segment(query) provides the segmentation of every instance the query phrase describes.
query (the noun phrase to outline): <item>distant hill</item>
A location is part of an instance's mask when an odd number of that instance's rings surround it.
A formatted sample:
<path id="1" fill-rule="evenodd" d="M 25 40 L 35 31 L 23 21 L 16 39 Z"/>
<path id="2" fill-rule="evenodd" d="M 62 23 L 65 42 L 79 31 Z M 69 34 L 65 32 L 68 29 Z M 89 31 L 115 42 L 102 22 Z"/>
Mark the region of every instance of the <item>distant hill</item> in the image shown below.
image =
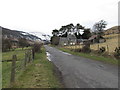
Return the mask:
<path id="1" fill-rule="evenodd" d="M 30 34 L 26 32 L 14 30 L 11 30 L 7 28 L 1 27 L 2 29 L 2 37 L 5 38 L 14 38 L 19 39 L 20 38 L 24 38 L 28 40 L 34 41 L 38 40 L 36 41 L 41 41 L 42 39 L 34 35 Z"/>
<path id="2" fill-rule="evenodd" d="M 41 38 L 43 40 L 50 41 L 51 36 L 41 32 L 29 32 L 29 33 Z"/>
<path id="3" fill-rule="evenodd" d="M 104 31 L 105 35 L 114 34 L 118 34 L 120 30 L 117 29 L 120 28 L 120 26 L 115 26 L 113 27 L 112 27 L 106 30 L 105 29 L 105 33 Z"/>

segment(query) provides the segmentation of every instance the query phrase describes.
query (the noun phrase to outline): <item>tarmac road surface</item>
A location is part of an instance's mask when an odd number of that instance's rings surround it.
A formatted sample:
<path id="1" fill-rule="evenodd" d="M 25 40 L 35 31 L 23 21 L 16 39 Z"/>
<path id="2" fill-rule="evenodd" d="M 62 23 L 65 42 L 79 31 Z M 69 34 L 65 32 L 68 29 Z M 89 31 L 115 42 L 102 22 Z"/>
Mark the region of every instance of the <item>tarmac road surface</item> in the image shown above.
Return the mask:
<path id="1" fill-rule="evenodd" d="M 63 81 L 65 85 L 66 88 L 118 88 L 118 67 L 113 65 L 106 64 L 102 62 L 89 59 L 78 56 L 72 55 L 68 53 L 63 52 L 55 48 L 45 45 L 46 50 L 49 54 L 49 57 L 51 60 L 57 67 L 61 72 L 62 73 Z"/>

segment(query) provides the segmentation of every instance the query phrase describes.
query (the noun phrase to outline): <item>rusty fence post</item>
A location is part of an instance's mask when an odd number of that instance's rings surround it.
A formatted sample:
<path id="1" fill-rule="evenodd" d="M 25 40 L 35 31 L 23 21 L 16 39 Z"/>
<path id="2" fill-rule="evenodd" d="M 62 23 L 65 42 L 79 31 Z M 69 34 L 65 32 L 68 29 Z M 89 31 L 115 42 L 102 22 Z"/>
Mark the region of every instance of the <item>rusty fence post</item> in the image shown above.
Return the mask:
<path id="1" fill-rule="evenodd" d="M 14 54 L 12 58 L 12 62 L 11 75 L 10 82 L 11 84 L 15 82 L 15 72 L 16 64 L 17 56 L 15 55 Z"/>

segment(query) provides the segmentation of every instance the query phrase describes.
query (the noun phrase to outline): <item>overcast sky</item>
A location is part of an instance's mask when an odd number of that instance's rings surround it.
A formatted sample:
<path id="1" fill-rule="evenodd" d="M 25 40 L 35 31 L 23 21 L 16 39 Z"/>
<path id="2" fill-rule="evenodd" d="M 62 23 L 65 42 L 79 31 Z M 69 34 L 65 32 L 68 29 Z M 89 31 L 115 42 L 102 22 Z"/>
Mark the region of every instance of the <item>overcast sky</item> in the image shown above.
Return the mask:
<path id="1" fill-rule="evenodd" d="M 24 31 L 29 32 L 41 32 L 52 35 L 51 34 L 52 30 L 56 28 L 57 29 L 59 29 L 61 26 L 66 25 L 70 23 L 76 24 L 79 23 L 87 28 L 92 28 L 93 24 L 96 22 L 102 20 L 100 19 L 104 19 L 108 24 L 107 28 L 114 26 L 118 24 L 118 1 L 120 0 L 0 0 L 0 26 L 2 26 L 11 29 Z"/>

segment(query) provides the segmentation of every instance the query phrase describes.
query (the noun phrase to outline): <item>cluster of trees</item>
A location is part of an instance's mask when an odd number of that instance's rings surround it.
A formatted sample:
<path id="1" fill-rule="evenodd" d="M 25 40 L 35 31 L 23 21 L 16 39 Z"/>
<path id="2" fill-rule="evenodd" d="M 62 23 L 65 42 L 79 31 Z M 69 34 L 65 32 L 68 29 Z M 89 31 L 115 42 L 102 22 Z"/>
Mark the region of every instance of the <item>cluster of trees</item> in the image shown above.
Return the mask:
<path id="1" fill-rule="evenodd" d="M 52 30 L 54 31 L 52 32 L 53 36 L 66 37 L 67 37 L 68 34 L 74 34 L 75 35 L 77 39 L 82 39 L 80 38 L 87 39 L 91 36 L 91 33 L 89 28 L 86 28 L 79 24 L 79 23 L 74 26 L 72 23 L 64 26 L 60 26 L 62 27 L 58 30 L 56 29 Z M 83 34 L 80 33 L 83 32 Z"/>
<path id="2" fill-rule="evenodd" d="M 106 28 L 107 22 L 103 20 L 100 20 L 100 21 L 94 24 L 93 26 L 93 30 L 89 29 L 91 28 L 86 28 L 80 24 L 79 23 L 75 25 L 71 24 L 73 23 L 63 26 L 62 25 L 60 29 L 55 29 L 52 31 L 53 37 L 51 37 L 51 42 L 55 44 L 58 44 L 59 40 L 58 36 L 59 37 L 67 37 L 67 35 L 71 35 L 69 34 L 75 35 L 77 39 L 88 39 L 93 35 L 97 35 L 96 40 L 96 42 L 99 42 L 100 39 L 105 39 L 103 38 L 104 32 L 104 28 Z"/>
<path id="3" fill-rule="evenodd" d="M 10 39 L 6 39 L 2 38 L 2 50 L 3 52 L 11 49 L 12 47 L 11 40 Z"/>
<path id="4" fill-rule="evenodd" d="M 11 47 L 13 46 L 13 42 L 12 39 L 8 38 L 7 39 L 3 38 L 2 39 L 2 50 L 3 52 L 8 51 L 9 51 L 14 48 Z M 23 48 L 29 46 L 29 45 L 28 41 L 24 38 L 20 38 L 19 40 L 18 38 L 17 46 Z"/>
<path id="5" fill-rule="evenodd" d="M 54 29 L 52 33 L 54 35 L 52 36 L 66 37 L 68 36 L 66 35 L 73 33 L 71 34 L 76 34 L 74 35 L 78 38 L 76 39 L 82 39 L 80 38 L 84 39 L 88 39 L 91 35 L 92 33 L 95 34 L 97 34 L 100 38 L 104 33 L 104 28 L 106 28 L 107 22 L 103 20 L 100 20 L 100 21 L 96 23 L 93 25 L 93 30 L 91 34 L 91 30 L 88 28 L 86 28 L 79 24 L 79 23 L 74 26 L 72 23 L 64 26 L 61 26 L 61 28 L 57 30 L 58 29 Z M 80 33 L 83 31 L 83 34 Z"/>
<path id="6" fill-rule="evenodd" d="M 28 39 L 23 38 L 19 38 L 21 39 L 18 39 L 19 47 L 22 47 L 22 49 L 25 47 L 31 46 L 30 45 L 27 40 Z"/>

